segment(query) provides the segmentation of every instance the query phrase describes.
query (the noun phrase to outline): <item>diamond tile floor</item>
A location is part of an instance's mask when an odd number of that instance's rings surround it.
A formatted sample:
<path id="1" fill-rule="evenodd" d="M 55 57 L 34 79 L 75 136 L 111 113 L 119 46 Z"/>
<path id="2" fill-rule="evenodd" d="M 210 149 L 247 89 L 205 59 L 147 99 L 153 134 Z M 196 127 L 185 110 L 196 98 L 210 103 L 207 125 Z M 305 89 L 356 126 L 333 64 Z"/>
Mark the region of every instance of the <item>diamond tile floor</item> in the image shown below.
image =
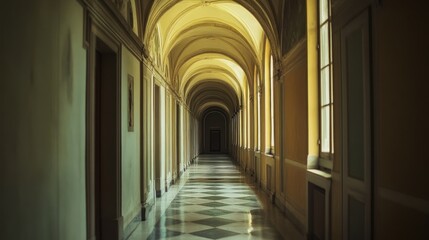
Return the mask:
<path id="1" fill-rule="evenodd" d="M 132 234 L 129 239 L 135 240 L 139 239 L 185 239 L 189 240 L 206 239 L 231 239 L 235 240 L 248 239 L 263 239 L 267 240 L 276 239 L 286 239 L 283 233 L 278 232 L 272 223 L 271 217 L 266 214 L 258 197 L 255 193 L 253 186 L 248 184 L 243 174 L 237 169 L 228 156 L 219 156 L 208 155 L 199 157 L 197 161 L 187 172 L 186 180 L 180 184 L 175 193 L 170 193 L 170 201 L 165 202 L 163 207 L 157 208 L 158 216 L 151 216 L 157 219 L 152 220 L 152 224 L 145 221 Z M 287 239 L 297 239 L 288 237 Z"/>

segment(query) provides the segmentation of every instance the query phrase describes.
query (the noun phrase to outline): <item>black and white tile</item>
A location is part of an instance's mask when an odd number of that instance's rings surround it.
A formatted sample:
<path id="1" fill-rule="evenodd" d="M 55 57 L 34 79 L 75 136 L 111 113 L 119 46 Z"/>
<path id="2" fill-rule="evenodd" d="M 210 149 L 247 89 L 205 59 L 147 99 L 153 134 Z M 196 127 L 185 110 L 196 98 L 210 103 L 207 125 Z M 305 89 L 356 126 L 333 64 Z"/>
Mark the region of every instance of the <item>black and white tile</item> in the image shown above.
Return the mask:
<path id="1" fill-rule="evenodd" d="M 252 189 L 245 181 L 244 177 L 236 168 L 228 157 L 224 156 L 206 156 L 200 158 L 197 163 L 189 169 L 189 177 L 186 183 L 181 189 L 154 227 L 152 231 L 147 239 L 185 239 L 189 240 L 198 239 L 233 239 L 237 240 L 244 239 L 283 239 L 279 233 L 273 228 L 269 220 L 263 213 L 262 207 Z M 132 236 L 131 239 L 137 239 Z"/>
<path id="2" fill-rule="evenodd" d="M 184 239 L 188 240 L 199 239 L 231 239 L 235 240 L 264 239 L 284 239 L 273 226 L 266 215 L 258 198 L 253 190 L 253 186 L 246 183 L 245 176 L 241 173 L 227 156 L 217 156 L 209 155 L 200 157 L 196 163 L 190 167 L 186 174 L 186 181 L 177 189 L 176 193 L 169 192 L 168 198 L 173 198 L 166 202 L 161 201 L 161 206 L 158 206 L 157 215 L 153 215 L 151 220 L 142 223 L 129 238 L 130 240 L 157 239 Z"/>

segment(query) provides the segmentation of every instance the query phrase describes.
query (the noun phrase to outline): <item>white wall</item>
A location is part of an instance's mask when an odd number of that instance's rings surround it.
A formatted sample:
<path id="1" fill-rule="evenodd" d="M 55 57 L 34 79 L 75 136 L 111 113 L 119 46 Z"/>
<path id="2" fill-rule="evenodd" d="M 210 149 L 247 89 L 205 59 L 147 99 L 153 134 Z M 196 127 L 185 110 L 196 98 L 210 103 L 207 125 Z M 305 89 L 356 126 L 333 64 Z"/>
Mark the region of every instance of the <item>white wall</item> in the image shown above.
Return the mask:
<path id="1" fill-rule="evenodd" d="M 144 128 L 143 137 L 144 145 L 143 149 L 144 157 L 143 155 L 144 173 L 145 175 L 143 176 L 144 182 L 145 199 L 144 200 L 146 205 L 153 204 L 155 199 L 154 169 L 153 158 L 153 150 L 152 152 L 153 144 L 153 129 L 152 124 L 154 115 L 152 106 L 153 102 L 153 75 L 149 67 L 144 63 L 143 72 L 143 96 L 143 116 L 145 120 L 143 123 Z"/>
<path id="2" fill-rule="evenodd" d="M 59 135 L 58 139 L 59 151 L 59 207 L 60 239 L 84 239 L 86 236 L 86 217 L 85 186 L 85 123 L 86 93 L 86 50 L 83 49 L 83 10 L 81 5 L 75 0 L 62 0 L 60 11 L 60 62 L 59 97 Z"/>
<path id="3" fill-rule="evenodd" d="M 122 192 L 122 214 L 124 218 L 124 227 L 126 227 L 141 209 L 140 186 L 140 104 L 140 62 L 126 47 L 122 47 L 122 70 L 121 74 L 122 78 L 122 111 Z M 134 80 L 134 131 L 128 131 L 128 75 L 133 76 Z"/>
<path id="4" fill-rule="evenodd" d="M 85 188 L 85 109 L 86 55 L 83 46 L 83 9 L 75 0 L 44 0 L 34 1 L 16 0 L 3 3 L 0 12 L 1 35 L 0 50 L 1 54 L 0 105 L 1 116 L 0 129 L 1 148 L 0 153 L 1 166 L 0 173 L 0 239 L 84 239 L 86 235 Z"/>

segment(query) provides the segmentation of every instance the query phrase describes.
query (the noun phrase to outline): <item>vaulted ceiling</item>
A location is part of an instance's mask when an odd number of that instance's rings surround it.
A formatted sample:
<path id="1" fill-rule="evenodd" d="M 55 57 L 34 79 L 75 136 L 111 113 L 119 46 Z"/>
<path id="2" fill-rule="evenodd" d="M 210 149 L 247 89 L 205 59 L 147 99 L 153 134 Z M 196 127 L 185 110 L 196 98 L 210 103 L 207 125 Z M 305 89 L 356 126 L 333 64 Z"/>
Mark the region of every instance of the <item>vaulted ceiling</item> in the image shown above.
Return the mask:
<path id="1" fill-rule="evenodd" d="M 152 5 L 145 30 L 144 40 L 150 55 L 159 66 L 167 72 L 169 83 L 194 113 L 198 115 L 211 107 L 221 107 L 231 115 L 238 110 L 251 93 L 254 85 L 255 73 L 261 75 L 263 70 L 266 42 L 274 49 L 278 49 L 278 35 L 272 6 L 265 1 L 252 1 L 244 0 L 240 1 L 224 0 L 156 0 Z M 277 57 L 276 52 L 271 53 Z"/>

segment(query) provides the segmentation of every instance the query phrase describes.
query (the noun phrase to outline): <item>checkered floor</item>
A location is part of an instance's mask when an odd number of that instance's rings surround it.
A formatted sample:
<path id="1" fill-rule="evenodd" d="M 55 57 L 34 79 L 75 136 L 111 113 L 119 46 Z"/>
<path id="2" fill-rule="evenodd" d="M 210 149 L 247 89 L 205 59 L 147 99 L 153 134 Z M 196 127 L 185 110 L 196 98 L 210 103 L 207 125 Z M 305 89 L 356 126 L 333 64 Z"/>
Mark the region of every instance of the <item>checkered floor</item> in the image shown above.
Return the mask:
<path id="1" fill-rule="evenodd" d="M 199 159 L 197 164 L 189 169 L 189 179 L 177 195 L 155 226 L 151 234 L 147 239 L 184 239 L 188 240 L 199 239 L 232 239 L 236 240 L 245 239 L 283 239 L 271 225 L 269 220 L 264 215 L 259 202 L 256 196 L 249 185 L 244 181 L 244 177 L 236 168 L 228 157 L 224 156 L 204 156 Z"/>

